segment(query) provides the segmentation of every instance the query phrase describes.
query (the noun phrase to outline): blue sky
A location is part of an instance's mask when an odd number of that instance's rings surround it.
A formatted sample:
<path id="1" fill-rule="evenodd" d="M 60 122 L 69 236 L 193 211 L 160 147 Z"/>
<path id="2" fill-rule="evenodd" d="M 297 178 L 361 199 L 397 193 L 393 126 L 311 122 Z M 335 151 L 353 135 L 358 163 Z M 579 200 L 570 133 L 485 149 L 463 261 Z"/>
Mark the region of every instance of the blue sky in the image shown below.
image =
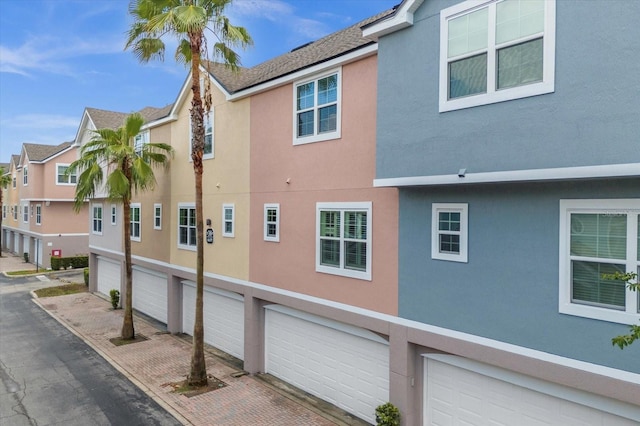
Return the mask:
<path id="1" fill-rule="evenodd" d="M 23 143 L 57 144 L 74 139 L 85 106 L 123 112 L 132 112 L 148 106 L 160 107 L 173 102 L 187 75 L 185 67 L 173 59 L 174 44 L 168 46 L 165 61 L 140 64 L 131 52 L 123 50 L 127 31 L 132 21 L 128 13 L 129 0 L 0 0 L 0 163 L 8 163 L 12 154 L 19 154 Z M 246 27 L 254 40 L 254 46 L 241 53 L 241 65 L 250 67 L 287 52 L 296 47 L 322 37 L 394 6 L 401 0 L 235 0 L 226 13 L 234 24 Z"/>

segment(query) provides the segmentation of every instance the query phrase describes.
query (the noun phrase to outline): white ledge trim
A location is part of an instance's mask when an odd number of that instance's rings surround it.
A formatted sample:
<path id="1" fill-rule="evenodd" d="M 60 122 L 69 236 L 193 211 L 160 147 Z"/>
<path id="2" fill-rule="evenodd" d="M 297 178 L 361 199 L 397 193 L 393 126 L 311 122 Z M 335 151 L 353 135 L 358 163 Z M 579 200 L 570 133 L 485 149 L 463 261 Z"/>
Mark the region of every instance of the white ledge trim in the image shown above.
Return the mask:
<path id="1" fill-rule="evenodd" d="M 640 177 L 640 163 L 623 164 L 556 168 L 472 173 L 467 173 L 462 177 L 457 174 L 425 176 L 399 177 L 395 178 L 374 179 L 374 187 L 431 186 L 436 185 L 452 185 L 480 183 L 487 183 L 533 181 L 567 180 L 578 179 L 624 177 Z"/>

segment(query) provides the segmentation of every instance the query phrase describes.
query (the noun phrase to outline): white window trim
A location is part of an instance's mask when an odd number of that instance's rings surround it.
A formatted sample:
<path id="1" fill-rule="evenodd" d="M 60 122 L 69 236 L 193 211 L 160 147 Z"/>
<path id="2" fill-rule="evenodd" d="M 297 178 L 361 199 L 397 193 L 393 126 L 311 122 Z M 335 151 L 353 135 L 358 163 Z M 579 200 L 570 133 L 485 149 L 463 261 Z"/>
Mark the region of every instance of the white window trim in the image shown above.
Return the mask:
<path id="1" fill-rule="evenodd" d="M 111 225 L 116 225 L 117 223 L 117 208 L 115 204 L 111 204 L 110 209 L 110 214 L 111 218 L 110 219 Z"/>
<path id="2" fill-rule="evenodd" d="M 432 203 L 432 225 L 431 248 L 431 259 L 468 263 L 468 203 Z M 441 253 L 439 249 L 439 235 L 441 231 L 438 228 L 439 216 L 439 212 L 455 212 L 460 213 L 460 254 L 448 253 Z"/>
<path id="3" fill-rule="evenodd" d="M 29 167 L 25 166 L 23 168 L 23 185 L 24 187 L 28 186 L 28 168 Z"/>
<path id="4" fill-rule="evenodd" d="M 162 204 L 158 203 L 156 203 L 155 202 L 153 211 L 154 215 L 153 229 L 156 230 L 161 230 L 162 228 Z M 159 218 L 159 225 L 156 224 Z M 159 215 L 157 211 L 157 210 L 159 209 Z"/>
<path id="5" fill-rule="evenodd" d="M 177 231 L 176 237 L 177 247 L 180 249 L 192 251 L 196 251 L 197 245 L 197 240 L 195 245 L 180 244 L 180 209 L 195 209 L 195 203 L 178 203 L 178 208 L 176 226 L 176 233 Z"/>
<path id="6" fill-rule="evenodd" d="M 280 220 L 280 205 L 277 203 L 273 203 L 269 204 L 264 204 L 264 229 L 263 231 L 264 241 L 275 242 L 279 242 Z M 268 222 L 267 217 L 268 219 L 268 210 L 276 210 L 276 218 L 275 223 L 273 222 Z M 275 236 L 268 236 L 268 226 L 270 223 L 274 223 L 276 230 Z"/>
<path id="7" fill-rule="evenodd" d="M 495 44 L 491 41 L 496 37 L 489 34 L 489 51 L 493 50 L 494 54 L 489 54 L 487 62 L 488 71 L 487 88 L 487 93 L 483 93 L 455 99 L 448 99 L 448 70 L 447 43 L 448 19 L 485 7 L 495 8 L 497 1 L 475 0 L 469 0 L 442 10 L 440 14 L 440 61 L 439 84 L 439 112 L 443 112 L 490 104 L 555 92 L 555 51 L 556 37 L 555 33 L 556 7 L 555 0 L 545 0 L 544 36 L 543 41 L 543 78 L 541 82 L 535 83 L 499 90 L 495 90 L 495 58 Z M 495 13 L 489 13 L 489 28 L 495 28 Z"/>
<path id="8" fill-rule="evenodd" d="M 17 183 L 17 179 L 15 173 L 12 177 L 12 188 L 16 188 Z"/>
<path id="9" fill-rule="evenodd" d="M 235 208 L 234 204 L 223 204 L 222 209 L 222 221 L 221 219 L 222 227 L 222 236 L 225 237 L 233 238 L 235 234 Z M 232 216 L 231 219 L 231 224 L 232 232 L 226 232 L 226 226 L 227 219 L 226 221 L 225 210 L 231 209 Z"/>
<path id="10" fill-rule="evenodd" d="M 582 199 L 580 200 L 560 200 L 559 237 L 559 312 L 565 314 L 624 324 L 637 324 L 640 319 L 640 313 L 638 313 L 638 294 L 627 288 L 626 295 L 625 311 L 621 311 L 594 306 L 579 304 L 571 302 L 571 265 L 569 253 L 570 243 L 570 232 L 571 226 L 570 213 L 590 213 L 623 212 L 636 218 L 628 221 L 627 235 L 633 238 L 627 238 L 627 259 L 625 272 L 636 271 L 640 268 L 640 264 L 637 260 L 637 233 L 637 217 L 640 213 L 640 199 Z"/>
<path id="11" fill-rule="evenodd" d="M 71 176 L 76 176 L 76 183 L 77 181 L 77 174 L 67 176 L 67 182 L 58 182 L 59 168 L 60 167 L 67 167 L 71 164 L 65 163 L 56 163 L 55 172 L 56 173 L 55 180 L 55 184 L 61 186 L 74 186 L 77 184 L 71 182 Z"/>
<path id="12" fill-rule="evenodd" d="M 215 158 L 215 108 L 212 106 L 208 114 L 210 115 L 212 124 L 212 152 L 209 154 L 203 153 L 203 160 L 211 159 Z M 192 149 L 192 123 L 190 117 L 189 122 L 189 152 L 188 154 L 189 162 L 193 161 L 191 157 Z M 207 115 L 207 113 L 203 111 L 203 127 L 205 124 L 205 118 Z M 206 125 L 205 127 L 205 137 L 206 135 Z"/>
<path id="13" fill-rule="evenodd" d="M 29 223 L 29 204 L 27 203 L 22 205 L 22 209 L 23 223 Z"/>
<path id="14" fill-rule="evenodd" d="M 13 220 L 16 221 L 18 220 L 18 205 L 16 204 L 14 204 L 13 211 Z"/>
<path id="15" fill-rule="evenodd" d="M 3 204 L 2 209 L 2 216 L 3 220 L 6 219 L 7 215 L 7 207 L 9 207 L 5 204 Z"/>
<path id="16" fill-rule="evenodd" d="M 130 206 L 130 232 L 133 232 L 133 210 L 137 208 L 138 210 L 139 208 L 139 215 L 140 219 L 138 223 L 139 223 L 139 227 L 140 235 L 136 236 L 131 235 L 131 241 L 139 242 L 141 241 L 142 229 L 142 217 L 141 204 L 139 203 L 131 203 Z"/>
<path id="17" fill-rule="evenodd" d="M 134 138 L 134 149 L 137 155 L 141 157 L 143 146 L 149 143 L 150 133 L 148 129 L 147 130 L 143 130 L 138 133 Z"/>
<path id="18" fill-rule="evenodd" d="M 42 220 L 42 205 L 40 204 L 36 204 L 35 207 L 35 224 L 39 226 L 41 226 Z"/>
<path id="19" fill-rule="evenodd" d="M 293 145 L 299 145 L 317 142 L 337 139 L 341 138 L 341 129 L 342 77 L 342 68 L 339 67 L 305 79 L 293 83 L 293 98 L 292 102 L 293 110 L 293 125 L 292 129 Z M 336 110 L 336 131 L 328 132 L 317 134 L 317 114 L 314 118 L 314 135 L 299 137 L 297 135 L 297 87 L 311 82 L 315 82 L 315 87 L 317 90 L 317 80 L 336 74 L 337 74 L 338 85 L 337 89 Z M 314 112 L 318 109 L 317 100 L 314 95 Z"/>
<path id="20" fill-rule="evenodd" d="M 372 277 L 372 237 L 373 231 L 372 202 L 332 202 L 328 203 L 316 203 L 316 220 L 315 224 L 316 232 L 316 272 L 324 273 L 371 281 Z M 366 271 L 359 271 L 346 269 L 342 266 L 344 261 L 343 248 L 341 246 L 341 267 L 335 267 L 321 265 L 320 223 L 322 210 L 357 211 L 367 211 L 367 237 L 365 241 L 367 246 Z M 339 235 L 343 236 L 343 229 Z M 343 221 L 340 226 L 343 226 Z"/>
<path id="21" fill-rule="evenodd" d="M 99 235 L 103 235 L 104 219 L 104 212 L 103 207 L 101 203 L 96 203 L 98 204 L 93 204 L 91 207 L 91 230 L 92 234 Z M 95 225 L 96 218 L 95 213 L 95 208 L 99 208 L 101 212 L 101 216 L 100 220 L 101 226 L 100 225 L 101 230 L 96 232 Z"/>

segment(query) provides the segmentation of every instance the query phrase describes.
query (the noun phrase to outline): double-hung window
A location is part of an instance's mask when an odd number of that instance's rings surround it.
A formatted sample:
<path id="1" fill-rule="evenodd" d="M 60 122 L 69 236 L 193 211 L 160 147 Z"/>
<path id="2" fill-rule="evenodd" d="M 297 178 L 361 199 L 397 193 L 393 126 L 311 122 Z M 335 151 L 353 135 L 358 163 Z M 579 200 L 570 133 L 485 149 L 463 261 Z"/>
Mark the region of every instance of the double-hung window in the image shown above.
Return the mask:
<path id="1" fill-rule="evenodd" d="M 615 273 L 640 272 L 640 199 L 605 199 L 601 200 L 560 200 L 560 302 L 559 311 L 563 313 L 628 324 L 637 322 L 640 317 L 639 295 L 628 288 L 623 281 L 611 279 L 610 275 Z"/>
<path id="2" fill-rule="evenodd" d="M 203 114 L 204 138 L 204 144 L 203 159 L 209 159 L 214 158 L 214 111 L 213 106 L 210 111 Z M 190 149 L 192 149 L 192 129 L 190 126 Z"/>
<path id="3" fill-rule="evenodd" d="M 38 203 L 35 207 L 36 211 L 35 215 L 36 219 L 36 225 L 41 225 L 41 220 L 42 206 L 39 204 Z"/>
<path id="4" fill-rule="evenodd" d="M 334 70 L 317 78 L 301 82 L 294 85 L 294 145 L 340 138 L 341 70 Z"/>
<path id="5" fill-rule="evenodd" d="M 110 208 L 111 210 L 110 214 L 111 218 L 111 225 L 116 225 L 117 223 L 117 208 L 115 204 L 111 204 Z"/>
<path id="6" fill-rule="evenodd" d="M 12 181 L 12 188 L 16 188 L 16 176 L 13 176 Z"/>
<path id="7" fill-rule="evenodd" d="M 192 204 L 179 204 L 178 209 L 178 247 L 183 249 L 194 250 L 196 249 L 196 223 L 195 206 Z"/>
<path id="8" fill-rule="evenodd" d="M 462 262 L 467 262 L 468 256 L 468 225 L 468 205 L 465 203 L 434 203 L 432 206 L 432 234 L 431 257 L 435 259 Z"/>
<path id="9" fill-rule="evenodd" d="M 24 167 L 23 168 L 23 186 L 27 186 L 28 184 L 28 167 L 26 166 Z"/>
<path id="10" fill-rule="evenodd" d="M 154 229 L 157 230 L 161 230 L 162 228 L 162 204 L 160 204 L 156 203 L 155 205 L 154 203 Z"/>
<path id="11" fill-rule="evenodd" d="M 14 205 L 13 208 L 12 213 L 13 211 L 13 220 L 16 221 L 18 220 L 18 205 Z"/>
<path id="12" fill-rule="evenodd" d="M 24 204 L 23 207 L 23 221 L 24 223 L 28 223 L 29 219 L 29 206 L 28 204 Z"/>
<path id="13" fill-rule="evenodd" d="M 223 215 L 223 237 L 234 237 L 235 219 L 235 210 L 233 204 L 223 204 L 222 217 Z"/>
<path id="14" fill-rule="evenodd" d="M 92 208 L 92 233 L 102 235 L 102 213 L 103 213 L 101 204 L 94 204 Z"/>
<path id="15" fill-rule="evenodd" d="M 7 215 L 7 207 L 8 207 L 7 205 L 3 205 L 2 208 L 2 218 L 5 219 L 6 219 Z"/>
<path id="16" fill-rule="evenodd" d="M 149 132 L 150 131 L 146 130 L 137 134 L 134 138 L 134 149 L 137 155 L 141 157 L 142 153 L 144 145 L 149 143 Z"/>
<path id="17" fill-rule="evenodd" d="M 497 0 L 486 2 L 470 0 L 440 11 L 440 89 L 439 104 L 441 112 L 532 96 L 554 91 L 555 56 L 555 0 Z"/>
<path id="18" fill-rule="evenodd" d="M 67 175 L 68 164 L 56 164 L 56 185 L 75 185 L 77 182 L 77 176 L 75 172 Z"/>
<path id="19" fill-rule="evenodd" d="M 372 206 L 371 202 L 357 202 L 355 203 L 317 203 L 316 208 L 316 239 L 317 243 L 316 252 L 316 271 L 326 273 L 367 280 L 371 280 L 371 240 Z"/>
<path id="20" fill-rule="evenodd" d="M 130 209 L 130 235 L 132 241 L 141 241 L 141 205 L 138 203 L 132 203 Z"/>
<path id="21" fill-rule="evenodd" d="M 279 210 L 280 208 L 279 204 L 264 204 L 264 240 L 266 241 L 279 242 L 279 230 L 280 214 Z"/>

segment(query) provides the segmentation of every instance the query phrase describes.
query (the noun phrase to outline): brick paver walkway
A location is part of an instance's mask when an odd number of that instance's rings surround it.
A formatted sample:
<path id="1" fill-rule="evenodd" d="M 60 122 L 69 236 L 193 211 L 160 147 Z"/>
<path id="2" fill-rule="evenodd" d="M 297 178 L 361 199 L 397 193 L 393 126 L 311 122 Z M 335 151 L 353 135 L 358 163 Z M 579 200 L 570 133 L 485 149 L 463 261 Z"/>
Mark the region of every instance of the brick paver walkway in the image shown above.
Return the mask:
<path id="1" fill-rule="evenodd" d="M 206 360 L 208 373 L 225 382 L 227 386 L 190 398 L 173 392 L 168 384 L 183 381 L 188 373 L 191 354 L 191 345 L 178 337 L 161 332 L 151 324 L 134 315 L 134 325 L 137 333 L 145 336 L 150 340 L 116 347 L 108 340 L 119 335 L 122 324 L 123 310 L 112 310 L 109 302 L 89 293 L 71 295 L 36 299 L 38 303 L 52 315 L 75 332 L 128 376 L 183 423 L 197 425 L 272 425 L 282 426 L 319 425 L 334 425 L 335 423 L 269 387 L 253 376 L 231 377 L 236 370 L 207 353 Z"/>

